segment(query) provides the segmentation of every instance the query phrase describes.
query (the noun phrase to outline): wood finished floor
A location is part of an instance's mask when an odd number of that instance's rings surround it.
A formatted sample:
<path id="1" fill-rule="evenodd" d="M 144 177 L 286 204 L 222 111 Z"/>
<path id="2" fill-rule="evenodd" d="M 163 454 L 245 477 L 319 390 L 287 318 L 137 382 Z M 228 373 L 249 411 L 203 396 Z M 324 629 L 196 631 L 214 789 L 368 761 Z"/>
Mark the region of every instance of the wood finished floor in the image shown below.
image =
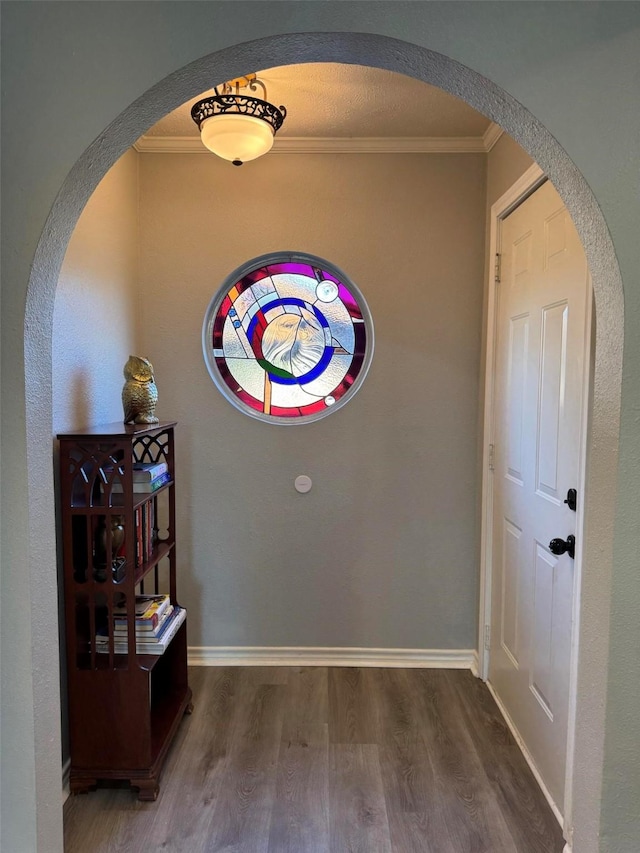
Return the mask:
<path id="1" fill-rule="evenodd" d="M 561 853 L 564 844 L 559 827 L 485 685 L 466 671 L 302 667 L 191 668 L 195 708 L 193 716 L 184 718 L 162 774 L 160 795 L 156 803 L 140 803 L 129 788 L 101 789 L 87 795 L 69 797 L 65 806 L 65 853 L 153 853 L 157 851 L 191 853 L 413 853 Z"/>

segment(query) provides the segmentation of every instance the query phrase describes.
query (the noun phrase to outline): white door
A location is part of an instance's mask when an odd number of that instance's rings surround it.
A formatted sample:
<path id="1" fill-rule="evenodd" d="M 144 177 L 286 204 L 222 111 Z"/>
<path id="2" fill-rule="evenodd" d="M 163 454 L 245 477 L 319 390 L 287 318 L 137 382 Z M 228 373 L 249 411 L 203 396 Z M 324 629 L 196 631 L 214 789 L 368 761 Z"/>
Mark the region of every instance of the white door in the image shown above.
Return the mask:
<path id="1" fill-rule="evenodd" d="M 574 579 L 574 561 L 567 553 L 555 555 L 549 541 L 575 535 L 577 514 L 565 502 L 569 489 L 577 489 L 580 481 L 583 413 L 587 358 L 590 287 L 585 256 L 573 224 L 556 190 L 547 182 L 503 220 L 501 231 L 501 282 L 497 286 L 497 327 L 494 411 L 494 450 L 491 650 L 489 680 L 516 727 L 556 805 L 563 813 Z"/>

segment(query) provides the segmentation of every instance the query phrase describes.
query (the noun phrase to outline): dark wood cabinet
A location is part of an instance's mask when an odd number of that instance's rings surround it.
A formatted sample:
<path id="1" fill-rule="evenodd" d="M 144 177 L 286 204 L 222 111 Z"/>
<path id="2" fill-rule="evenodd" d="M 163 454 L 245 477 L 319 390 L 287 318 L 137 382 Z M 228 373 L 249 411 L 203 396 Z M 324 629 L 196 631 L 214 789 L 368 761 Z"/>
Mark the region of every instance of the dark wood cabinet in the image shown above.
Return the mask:
<path id="1" fill-rule="evenodd" d="M 161 768 L 182 716 L 192 710 L 187 674 L 187 620 L 182 622 L 162 654 L 137 654 L 135 611 L 136 595 L 168 594 L 174 607 L 178 606 L 176 581 L 174 421 L 150 425 L 112 424 L 80 432 L 60 434 L 60 481 L 71 765 L 69 786 L 72 793 L 86 792 L 103 780 L 127 780 L 139 790 L 139 800 L 156 799 Z M 154 491 L 138 492 L 142 487 L 134 482 L 133 465 L 157 463 L 168 470 Z M 114 638 L 114 616 L 117 611 L 126 622 L 126 637 Z"/>

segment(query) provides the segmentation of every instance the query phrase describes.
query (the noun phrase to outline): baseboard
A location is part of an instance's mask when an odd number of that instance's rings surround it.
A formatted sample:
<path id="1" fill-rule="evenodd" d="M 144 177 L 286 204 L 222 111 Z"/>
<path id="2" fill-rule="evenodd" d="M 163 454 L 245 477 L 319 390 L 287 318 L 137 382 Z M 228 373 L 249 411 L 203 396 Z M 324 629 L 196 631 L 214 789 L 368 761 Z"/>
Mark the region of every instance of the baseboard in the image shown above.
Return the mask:
<path id="1" fill-rule="evenodd" d="M 70 758 L 67 758 L 62 767 L 62 802 L 63 806 L 70 794 L 69 786 Z"/>
<path id="2" fill-rule="evenodd" d="M 318 647 L 254 647 L 232 646 L 209 646 L 205 647 L 190 647 L 188 651 L 188 663 L 193 666 L 330 666 L 469 669 L 477 676 L 478 670 L 478 656 L 476 650 L 442 649 L 401 649 Z"/>
<path id="3" fill-rule="evenodd" d="M 562 814 L 541 776 L 530 753 L 516 727 L 508 712 L 489 681 L 486 684 L 498 707 L 506 723 L 518 745 L 543 794 L 552 810 L 562 829 L 564 830 L 564 819 Z M 569 844 L 564 849 L 564 853 L 568 850 L 570 852 Z"/>

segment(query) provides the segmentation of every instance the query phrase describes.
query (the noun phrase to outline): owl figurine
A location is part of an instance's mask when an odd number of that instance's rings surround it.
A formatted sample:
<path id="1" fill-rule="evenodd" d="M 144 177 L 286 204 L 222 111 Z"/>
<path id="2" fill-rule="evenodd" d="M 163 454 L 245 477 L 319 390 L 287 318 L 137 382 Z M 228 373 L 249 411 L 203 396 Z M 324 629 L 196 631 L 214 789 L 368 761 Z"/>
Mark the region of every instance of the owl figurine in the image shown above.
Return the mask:
<path id="1" fill-rule="evenodd" d="M 158 392 L 154 380 L 152 364 L 145 358 L 131 355 L 125 365 L 123 370 L 125 381 L 122 392 L 122 398 L 124 413 L 124 423 L 151 424 L 160 422 L 154 413 L 158 397 Z"/>

